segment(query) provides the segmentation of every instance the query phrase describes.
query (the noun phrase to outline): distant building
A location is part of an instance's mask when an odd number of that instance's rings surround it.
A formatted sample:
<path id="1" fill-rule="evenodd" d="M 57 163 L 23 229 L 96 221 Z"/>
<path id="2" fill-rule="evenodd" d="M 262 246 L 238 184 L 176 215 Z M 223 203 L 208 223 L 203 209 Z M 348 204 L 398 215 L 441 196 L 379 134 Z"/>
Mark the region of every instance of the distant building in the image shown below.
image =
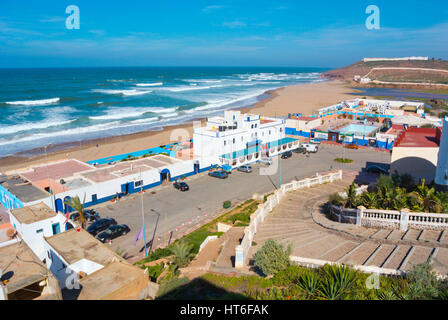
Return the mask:
<path id="1" fill-rule="evenodd" d="M 412 56 L 410 57 L 392 58 L 365 58 L 364 57 L 363 62 L 368 62 L 387 61 L 426 61 L 430 59 L 428 57 L 418 56 Z"/>

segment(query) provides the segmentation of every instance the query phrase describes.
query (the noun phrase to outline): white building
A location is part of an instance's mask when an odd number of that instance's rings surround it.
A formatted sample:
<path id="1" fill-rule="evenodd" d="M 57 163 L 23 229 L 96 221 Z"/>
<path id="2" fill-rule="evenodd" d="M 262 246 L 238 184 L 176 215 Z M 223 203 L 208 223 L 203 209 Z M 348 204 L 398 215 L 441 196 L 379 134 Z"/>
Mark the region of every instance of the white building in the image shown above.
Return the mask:
<path id="1" fill-rule="evenodd" d="M 443 126 L 438 155 L 438 160 L 436 169 L 436 173 L 435 182 L 437 186 L 444 190 L 448 190 L 448 121 L 446 117 L 443 121 Z"/>
<path id="2" fill-rule="evenodd" d="M 364 57 L 363 62 L 369 62 L 388 61 L 426 61 L 430 59 L 428 57 L 418 56 L 409 56 L 411 57 L 392 58 L 365 58 Z"/>
<path id="3" fill-rule="evenodd" d="M 54 211 L 43 203 L 40 203 L 35 205 L 9 210 L 10 222 L 23 240 L 38 257 L 42 260 L 45 258 L 45 249 L 43 243 L 43 238 L 52 236 L 66 230 L 72 226 L 70 222 L 64 223 L 67 219 L 63 215 Z"/>
<path id="4" fill-rule="evenodd" d="M 289 150 L 298 145 L 296 139 L 288 138 L 285 137 L 285 128 L 286 120 L 282 119 L 263 117 L 259 115 L 247 114 L 243 114 L 239 111 L 225 111 L 224 117 L 217 117 L 207 118 L 206 126 L 194 129 L 193 137 L 194 145 L 194 156 L 199 158 L 212 159 L 211 161 L 221 165 L 226 164 L 234 167 L 258 161 L 262 155 L 273 156 L 281 152 Z"/>

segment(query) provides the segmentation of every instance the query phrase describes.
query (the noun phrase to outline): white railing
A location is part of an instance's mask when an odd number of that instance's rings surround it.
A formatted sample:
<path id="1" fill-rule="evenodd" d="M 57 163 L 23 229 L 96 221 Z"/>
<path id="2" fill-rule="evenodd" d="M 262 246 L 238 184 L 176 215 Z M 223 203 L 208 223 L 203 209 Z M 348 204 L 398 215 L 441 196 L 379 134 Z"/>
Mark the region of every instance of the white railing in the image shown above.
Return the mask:
<path id="1" fill-rule="evenodd" d="M 267 198 L 265 203 L 259 205 L 257 210 L 251 215 L 249 226 L 245 228 L 245 234 L 240 245 L 236 246 L 235 267 L 239 268 L 243 267 L 246 260 L 256 232 L 257 232 L 259 224 L 263 222 L 267 214 L 272 211 L 281 200 L 287 192 L 294 191 L 301 188 L 310 187 L 314 185 L 330 182 L 338 180 L 342 180 L 342 172 L 340 169 L 339 171 L 330 173 L 326 175 L 322 176 L 319 175 L 310 179 L 308 178 L 298 181 L 293 181 L 287 184 L 285 184 L 273 194 Z"/>
<path id="2" fill-rule="evenodd" d="M 343 208 L 331 204 L 330 211 L 333 216 L 337 217 L 338 222 L 343 222 L 356 223 L 357 225 L 371 227 L 388 227 L 399 228 L 403 231 L 405 231 L 410 227 L 421 229 L 448 229 L 448 214 L 414 212 L 410 212 L 406 209 L 401 211 L 393 210 L 366 209 L 361 206 L 356 209 L 351 209 Z"/>

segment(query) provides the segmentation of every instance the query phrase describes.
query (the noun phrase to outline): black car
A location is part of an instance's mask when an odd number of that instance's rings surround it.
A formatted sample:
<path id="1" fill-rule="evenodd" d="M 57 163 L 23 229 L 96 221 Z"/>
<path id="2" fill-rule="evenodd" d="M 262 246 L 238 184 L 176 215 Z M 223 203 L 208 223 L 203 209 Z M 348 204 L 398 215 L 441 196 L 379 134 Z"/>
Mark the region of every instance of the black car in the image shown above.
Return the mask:
<path id="1" fill-rule="evenodd" d="M 87 209 L 89 210 L 84 210 L 84 216 L 86 220 L 87 221 L 89 222 L 96 221 L 100 219 L 100 217 L 97 212 L 92 209 Z M 78 221 L 80 218 L 80 216 L 78 212 L 77 212 L 70 214 L 70 219 L 74 221 Z"/>
<path id="2" fill-rule="evenodd" d="M 108 228 L 113 225 L 115 225 L 118 223 L 112 218 L 103 218 L 91 224 L 86 230 L 88 232 L 92 235 L 96 235 L 100 232 Z"/>
<path id="3" fill-rule="evenodd" d="M 220 170 L 216 170 L 218 171 L 212 171 L 208 173 L 209 176 L 218 178 L 223 179 L 228 178 L 228 173 L 226 171 Z"/>
<path id="4" fill-rule="evenodd" d="M 281 156 L 281 159 L 287 159 L 291 157 L 292 156 L 292 152 L 290 151 L 286 151 L 288 152 L 284 152 Z"/>
<path id="5" fill-rule="evenodd" d="M 108 241 L 123 235 L 126 235 L 129 231 L 130 233 L 130 229 L 127 225 L 123 224 L 121 225 L 115 225 L 111 226 L 107 229 L 99 234 L 97 237 L 98 240 L 104 243 Z"/>
<path id="6" fill-rule="evenodd" d="M 307 151 L 306 148 L 300 147 L 297 148 L 292 151 L 295 153 L 303 154 L 306 154 Z"/>
<path id="7" fill-rule="evenodd" d="M 175 181 L 177 182 L 174 182 L 173 186 L 177 189 L 181 191 L 188 191 L 189 189 L 189 187 L 187 183 L 183 182 Z"/>
<path id="8" fill-rule="evenodd" d="M 388 170 L 380 166 L 376 165 L 370 165 L 366 167 L 366 171 L 370 173 L 384 174 L 386 175 L 388 174 Z"/>

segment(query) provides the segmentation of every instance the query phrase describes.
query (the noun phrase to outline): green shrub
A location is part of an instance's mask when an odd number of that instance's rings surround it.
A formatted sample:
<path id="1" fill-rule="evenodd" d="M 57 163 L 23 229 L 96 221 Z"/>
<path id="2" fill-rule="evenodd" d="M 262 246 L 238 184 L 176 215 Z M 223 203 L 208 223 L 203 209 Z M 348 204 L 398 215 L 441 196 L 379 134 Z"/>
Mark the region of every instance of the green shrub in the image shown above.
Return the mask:
<path id="1" fill-rule="evenodd" d="M 231 201 L 227 200 L 228 201 L 224 201 L 223 206 L 224 209 L 227 209 L 231 207 Z"/>
<path id="2" fill-rule="evenodd" d="M 148 274 L 151 280 L 151 281 L 156 282 L 159 277 L 163 272 L 165 268 L 165 264 L 162 262 L 161 263 L 154 266 L 147 267 Z"/>
<path id="3" fill-rule="evenodd" d="M 290 265 L 290 261 L 289 257 L 292 250 L 291 244 L 286 248 L 281 244 L 272 239 L 268 239 L 265 243 L 262 248 L 259 249 L 254 256 L 255 264 L 254 262 L 255 267 L 259 268 L 263 274 L 267 276 L 276 274 L 280 271 L 284 270 Z"/>
<path id="4" fill-rule="evenodd" d="M 334 160 L 335 162 L 344 163 L 353 163 L 354 161 L 354 160 L 346 158 L 335 158 Z"/>

